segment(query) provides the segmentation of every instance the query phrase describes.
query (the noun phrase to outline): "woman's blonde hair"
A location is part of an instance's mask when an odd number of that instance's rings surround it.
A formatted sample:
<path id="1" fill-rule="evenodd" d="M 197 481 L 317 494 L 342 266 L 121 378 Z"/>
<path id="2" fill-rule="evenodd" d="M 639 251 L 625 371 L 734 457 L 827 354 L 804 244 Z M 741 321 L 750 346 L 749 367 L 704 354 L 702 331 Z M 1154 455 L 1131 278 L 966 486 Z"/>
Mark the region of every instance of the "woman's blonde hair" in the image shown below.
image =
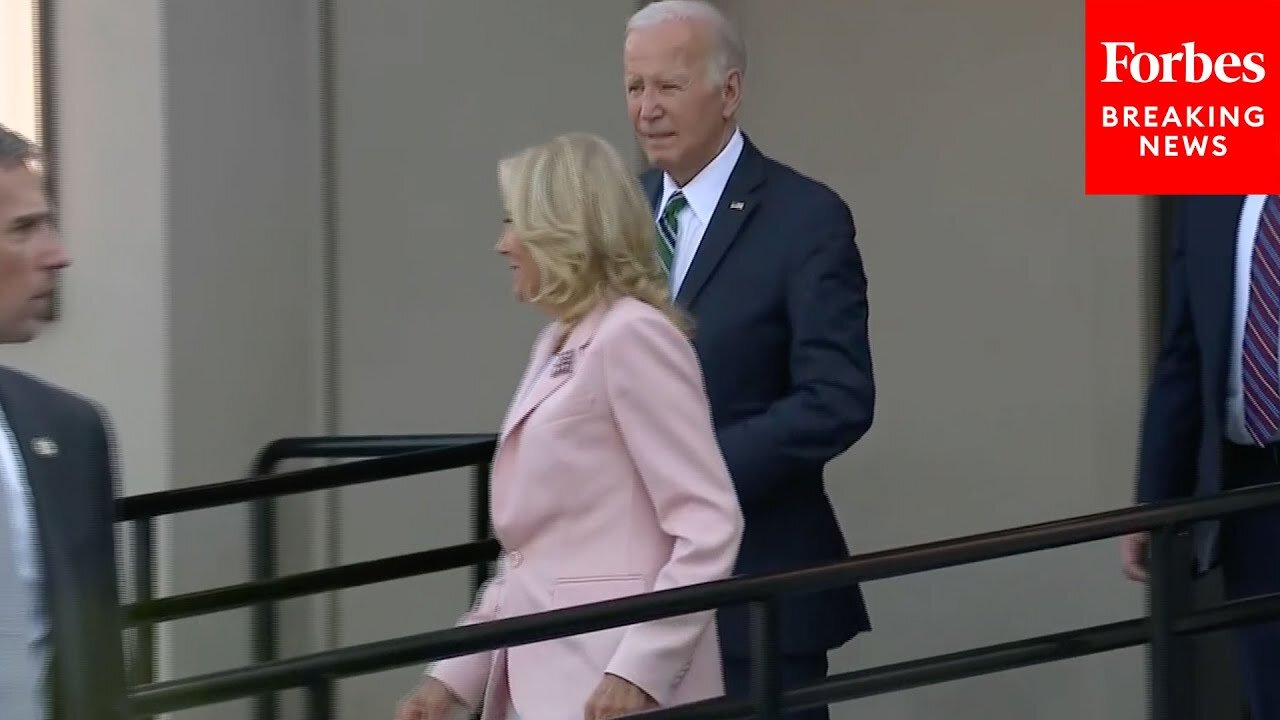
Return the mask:
<path id="1" fill-rule="evenodd" d="M 530 256 L 539 274 L 537 293 L 529 301 L 553 310 L 569 329 L 598 304 L 619 297 L 633 297 L 660 310 L 685 332 L 692 330 L 688 318 L 675 307 L 667 287 L 668 277 L 657 256 L 655 222 L 638 180 L 629 172 L 615 148 L 601 137 L 587 133 L 569 133 L 500 161 L 498 174 L 502 197 L 513 229 Z"/>

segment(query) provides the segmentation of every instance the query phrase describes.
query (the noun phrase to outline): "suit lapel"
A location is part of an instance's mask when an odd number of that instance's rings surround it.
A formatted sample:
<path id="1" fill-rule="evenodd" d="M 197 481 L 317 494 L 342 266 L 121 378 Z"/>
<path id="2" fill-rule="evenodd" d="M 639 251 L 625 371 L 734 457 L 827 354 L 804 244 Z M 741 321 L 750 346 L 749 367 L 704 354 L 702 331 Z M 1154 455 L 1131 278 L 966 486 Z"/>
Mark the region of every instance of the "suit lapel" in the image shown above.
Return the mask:
<path id="1" fill-rule="evenodd" d="M 505 439 L 528 415 L 572 377 L 581 354 L 588 345 L 603 312 L 603 308 L 597 308 L 583 318 L 565 340 L 562 351 L 553 353 L 559 333 L 558 325 L 547 329 L 534 352 L 518 392 L 503 426 L 500 441 Z"/>
<path id="2" fill-rule="evenodd" d="M 549 359 L 557 330 L 557 326 L 553 324 L 540 333 L 516 392 L 512 398 L 503 422 L 499 440 L 504 439 L 519 417 L 527 413 L 525 402 L 532 384 L 536 384 L 540 371 L 544 367 Z"/>
<path id="3" fill-rule="evenodd" d="M 502 422 L 501 430 L 503 435 L 511 424 L 518 406 L 524 397 L 529 386 L 536 377 L 536 368 L 542 367 L 547 360 L 557 327 L 554 323 L 545 327 L 537 335 L 526 366 L 515 392 L 511 398 Z"/>
<path id="4" fill-rule="evenodd" d="M 566 344 L 566 349 L 553 357 L 548 353 L 541 354 L 530 369 L 533 374 L 526 389 L 513 406 L 513 410 L 504 428 L 504 437 L 523 421 L 535 408 L 567 381 L 571 373 L 552 373 L 549 366 L 563 361 L 561 359 L 574 354 L 573 350 Z"/>
<path id="5" fill-rule="evenodd" d="M 62 451 L 58 443 L 59 439 L 49 421 L 49 414 L 46 409 L 39 407 L 37 399 L 16 390 L 14 383 L 0 382 L 0 402 L 13 435 L 19 460 L 23 463 L 23 469 L 32 494 L 40 542 L 48 563 L 52 562 L 63 546 L 65 531 L 78 524 L 75 517 L 68 517 L 82 506 L 78 503 L 62 501 L 59 484 L 62 473 L 58 472 Z"/>
<path id="6" fill-rule="evenodd" d="M 1206 324 L 1206 347 L 1214 349 L 1215 354 L 1207 359 L 1213 365 L 1207 369 L 1221 382 L 1215 399 L 1221 417 L 1225 395 L 1226 372 L 1231 345 L 1235 296 L 1235 264 L 1239 224 L 1244 196 L 1211 196 L 1202 200 L 1201 211 L 1190 218 L 1195 223 L 1187 227 L 1186 261 L 1189 274 L 1199 272 L 1203 288 L 1196 298 L 1197 303 L 1213 321 Z"/>
<path id="7" fill-rule="evenodd" d="M 663 183 L 663 173 L 659 170 L 654 169 L 645 172 L 642 176 L 641 179 L 650 202 L 651 210 L 656 222 L 657 215 L 662 197 Z"/>
<path id="8" fill-rule="evenodd" d="M 728 181 L 677 294 L 677 301 L 686 308 L 690 307 L 713 274 L 728 250 L 739 235 L 740 231 L 760 203 L 758 190 L 764 179 L 764 158 L 744 134 L 742 152 Z M 657 192 L 661 192 L 660 175 Z"/>
<path id="9" fill-rule="evenodd" d="M 31 492 L 36 535 L 43 564 L 44 592 L 52 636 L 52 646 L 57 649 L 53 661 L 56 665 L 62 662 L 66 653 L 77 647 L 77 639 L 65 637 L 67 630 L 61 598 L 83 598 L 83 593 L 74 584 L 75 573 L 64 572 L 74 565 L 70 556 L 74 529 L 84 525 L 76 515 L 84 505 L 68 498 L 61 488 L 63 452 L 46 408 L 40 407 L 39 399 L 19 390 L 20 386 L 0 375 L 0 403 L 14 440 L 16 454 Z M 62 673 L 56 671 L 52 678 L 55 702 L 60 698 L 56 688 Z"/>

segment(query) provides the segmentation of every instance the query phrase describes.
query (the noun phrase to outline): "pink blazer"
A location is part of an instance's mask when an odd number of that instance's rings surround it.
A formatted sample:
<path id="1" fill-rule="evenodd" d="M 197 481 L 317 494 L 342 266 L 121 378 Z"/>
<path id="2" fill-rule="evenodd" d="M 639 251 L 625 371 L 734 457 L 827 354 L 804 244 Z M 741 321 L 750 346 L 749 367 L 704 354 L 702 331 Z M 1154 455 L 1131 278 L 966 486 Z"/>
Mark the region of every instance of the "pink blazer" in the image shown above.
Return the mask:
<path id="1" fill-rule="evenodd" d="M 554 324 L 540 334 L 520 387 L 504 421 L 492 468 L 491 513 L 495 532 L 504 549 L 497 574 L 459 624 L 476 623 L 726 578 L 732 573 L 744 524 L 733 485 L 716 441 L 700 369 L 690 341 L 659 311 L 640 301 L 626 297 L 596 309 L 574 328 L 559 355 L 551 355 L 558 330 Z M 483 700 L 485 720 L 505 720 L 511 702 L 522 720 L 561 720 L 578 717 L 605 672 L 621 676 L 644 690 L 661 705 L 668 706 L 723 695 L 722 670 L 712 611 L 442 661 L 428 671 L 474 709 Z"/>

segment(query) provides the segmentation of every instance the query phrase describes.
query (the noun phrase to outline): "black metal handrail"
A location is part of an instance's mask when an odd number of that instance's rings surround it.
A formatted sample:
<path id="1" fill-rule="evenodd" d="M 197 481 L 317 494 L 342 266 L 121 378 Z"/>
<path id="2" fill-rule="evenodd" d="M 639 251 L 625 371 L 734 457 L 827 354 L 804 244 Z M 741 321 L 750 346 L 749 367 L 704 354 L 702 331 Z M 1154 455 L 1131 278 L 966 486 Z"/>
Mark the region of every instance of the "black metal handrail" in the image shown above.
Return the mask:
<path id="1" fill-rule="evenodd" d="M 175 620 L 267 602 L 277 601 L 468 567 L 493 561 L 498 557 L 499 545 L 496 540 L 461 544 L 401 555 L 294 574 L 263 581 L 254 581 L 177 595 L 129 605 L 126 609 L 126 623 L 134 626 Z"/>
<path id="2" fill-rule="evenodd" d="M 311 709 L 321 713 L 337 679 L 496 648 L 531 643 L 747 602 L 754 616 L 752 654 L 759 682 L 750 701 L 718 699 L 644 715 L 653 718 L 777 718 L 782 711 L 1110 650 L 1150 642 L 1152 658 L 1151 697 L 1154 719 L 1169 720 L 1187 704 L 1174 701 L 1173 669 L 1179 649 L 1174 638 L 1280 616 L 1280 594 L 1234 602 L 1194 612 L 1173 613 L 1175 576 L 1189 571 L 1173 564 L 1175 530 L 1188 524 L 1280 503 L 1280 483 L 1228 492 L 1214 497 L 1120 510 L 858 556 L 832 564 L 772 575 L 738 578 L 361 645 L 142 687 L 132 695 L 137 708 L 148 713 L 167 712 L 295 687 L 305 687 L 314 699 Z M 1099 540 L 1139 531 L 1152 531 L 1152 611 L 1149 617 L 840 675 L 810 686 L 781 691 L 771 659 L 776 651 L 776 597 L 786 594 L 807 593 L 874 580 Z"/>
<path id="3" fill-rule="evenodd" d="M 155 623 L 255 604 L 251 637 L 255 662 L 266 662 L 278 657 L 278 600 L 462 567 L 473 567 L 473 589 L 478 589 L 489 574 L 488 563 L 496 557 L 498 549 L 488 525 L 488 468 L 498 439 L 492 434 L 434 434 L 289 437 L 267 443 L 255 458 L 250 478 L 126 497 L 117 501 L 117 520 L 131 523 L 136 601 L 126 608 L 126 620 L 137 632 L 136 649 L 131 667 L 134 685 L 154 682 Z M 280 496 L 345 487 L 381 480 L 472 467 L 473 542 L 465 544 L 277 578 L 278 548 L 275 524 L 276 504 Z M 248 502 L 252 505 L 251 545 L 253 580 L 247 583 L 156 599 L 154 577 L 154 521 L 159 516 Z M 275 471 L 283 461 L 301 459 L 341 459 L 364 458 L 339 464 L 280 473 Z M 279 715 L 274 696 L 256 698 L 258 720 L 273 720 Z"/>
<path id="4" fill-rule="evenodd" d="M 487 463 L 492 456 L 496 441 L 489 439 L 462 444 L 403 451 L 338 464 L 278 473 L 262 472 L 240 479 L 199 486 L 161 491 L 124 497 L 117 501 L 117 518 L 125 522 L 196 510 L 268 499 L 307 492 L 345 487 L 375 481 L 454 469 Z M 269 464 L 274 465 L 285 459 L 301 459 L 341 457 L 327 452 L 323 455 L 294 455 L 273 457 Z"/>

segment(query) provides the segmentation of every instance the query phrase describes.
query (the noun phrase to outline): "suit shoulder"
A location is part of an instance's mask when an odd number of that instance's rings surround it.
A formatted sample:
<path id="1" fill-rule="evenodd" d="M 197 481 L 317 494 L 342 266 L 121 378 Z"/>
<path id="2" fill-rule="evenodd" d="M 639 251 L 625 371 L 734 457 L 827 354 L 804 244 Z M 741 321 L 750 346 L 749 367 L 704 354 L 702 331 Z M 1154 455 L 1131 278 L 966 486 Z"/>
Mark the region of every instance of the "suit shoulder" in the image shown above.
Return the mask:
<path id="1" fill-rule="evenodd" d="M 648 188 L 650 185 L 659 181 L 661 177 L 662 171 L 657 168 L 651 167 L 641 172 L 639 179 L 643 187 Z"/>
<path id="2" fill-rule="evenodd" d="M 628 297 L 614 301 L 597 326 L 591 345 L 600 366 L 606 368 L 606 375 L 628 374 L 642 368 L 649 372 L 700 372 L 700 365 L 691 339 L 674 320 L 660 309 L 638 299 Z"/>
<path id="3" fill-rule="evenodd" d="M 5 366 L 0 366 L 0 383 L 9 388 L 10 392 L 25 393 L 39 398 L 41 404 L 59 413 L 70 414 L 79 417 L 92 417 L 102 419 L 102 411 L 100 405 L 94 401 L 76 392 L 62 387 L 28 373 Z"/>
<path id="4" fill-rule="evenodd" d="M 667 322 L 666 316 L 658 309 L 648 303 L 633 297 L 622 297 L 613 301 L 601 319 L 600 326 L 601 331 L 609 330 L 639 323 L 644 324 L 656 322 Z"/>
<path id="5" fill-rule="evenodd" d="M 781 192 L 786 194 L 792 202 L 799 200 L 808 210 L 821 209 L 843 213 L 851 213 L 848 204 L 835 190 L 825 183 L 805 174 L 786 164 L 767 156 L 763 156 L 768 182 Z"/>
<path id="6" fill-rule="evenodd" d="M 598 340 L 609 342 L 618 337 L 640 334 L 650 335 L 656 333 L 660 335 L 671 334 L 680 335 L 680 329 L 659 309 L 641 300 L 630 297 L 624 297 L 614 301 L 609 309 L 604 314 L 597 329 L 596 336 Z"/>
<path id="7" fill-rule="evenodd" d="M 1201 195 L 1197 196 L 1186 196 L 1175 199 L 1174 204 L 1175 211 L 1180 210 L 1184 213 L 1189 212 L 1216 212 L 1239 213 L 1248 197 L 1243 195 Z"/>

